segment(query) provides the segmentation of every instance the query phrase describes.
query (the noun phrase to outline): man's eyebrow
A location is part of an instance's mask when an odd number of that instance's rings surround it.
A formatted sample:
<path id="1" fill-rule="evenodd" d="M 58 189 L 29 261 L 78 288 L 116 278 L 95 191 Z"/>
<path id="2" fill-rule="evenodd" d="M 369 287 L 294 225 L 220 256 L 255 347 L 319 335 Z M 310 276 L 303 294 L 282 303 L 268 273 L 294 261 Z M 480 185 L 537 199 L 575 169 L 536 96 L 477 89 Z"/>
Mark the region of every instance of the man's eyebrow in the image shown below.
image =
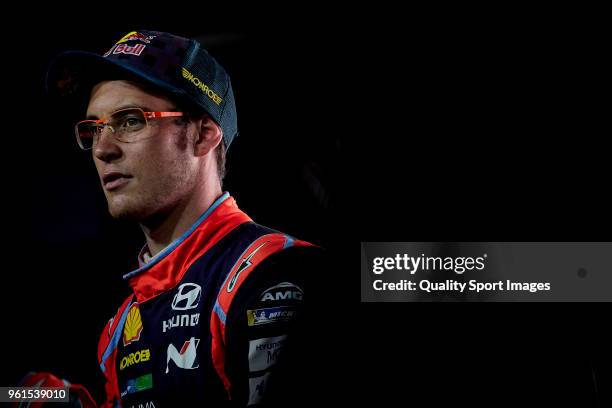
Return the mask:
<path id="1" fill-rule="evenodd" d="M 125 104 L 127 105 L 122 105 L 116 108 L 111 112 L 109 114 L 122 110 L 127 109 L 135 108 L 139 108 L 146 112 L 155 111 L 150 108 L 146 106 L 139 105 L 133 104 Z M 88 120 L 95 120 L 99 119 L 98 115 L 90 114 L 85 118 Z"/>

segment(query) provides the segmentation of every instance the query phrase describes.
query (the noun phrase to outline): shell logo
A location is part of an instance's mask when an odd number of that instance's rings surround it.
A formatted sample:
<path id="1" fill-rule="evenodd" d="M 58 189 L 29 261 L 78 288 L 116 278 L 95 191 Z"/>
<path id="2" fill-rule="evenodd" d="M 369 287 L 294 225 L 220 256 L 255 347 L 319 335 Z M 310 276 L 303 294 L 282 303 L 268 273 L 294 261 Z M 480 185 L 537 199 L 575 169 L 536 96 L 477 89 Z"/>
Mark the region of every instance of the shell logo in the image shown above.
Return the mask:
<path id="1" fill-rule="evenodd" d="M 139 340 L 143 327 L 141 317 L 137 302 L 130 307 L 126 320 L 124 328 L 123 342 L 124 346 L 128 345 Z"/>

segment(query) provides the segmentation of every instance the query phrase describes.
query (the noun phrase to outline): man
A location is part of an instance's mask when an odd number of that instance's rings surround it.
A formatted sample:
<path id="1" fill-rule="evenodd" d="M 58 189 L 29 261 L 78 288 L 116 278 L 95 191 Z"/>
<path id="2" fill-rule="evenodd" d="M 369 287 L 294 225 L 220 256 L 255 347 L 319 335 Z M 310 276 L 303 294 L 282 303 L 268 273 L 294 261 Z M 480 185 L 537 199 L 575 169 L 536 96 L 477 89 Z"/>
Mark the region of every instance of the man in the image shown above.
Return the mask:
<path id="1" fill-rule="evenodd" d="M 134 31 L 121 38 L 103 56 L 77 51 L 62 53 L 51 66 L 46 80 L 50 94 L 86 103 L 86 118 L 74 126 L 78 145 L 91 153 L 112 217 L 137 221 L 147 240 L 139 256 L 139 267 L 123 276 L 133 291 L 103 329 L 98 348 L 98 361 L 106 379 L 106 406 L 203 406 L 281 404 L 295 385 L 291 373 L 297 371 L 301 321 L 307 315 L 308 283 L 305 275 L 315 269 L 320 250 L 313 245 L 259 225 L 239 209 L 234 199 L 222 190 L 225 153 L 238 134 L 234 99 L 229 75 L 197 41 L 162 32 Z"/>

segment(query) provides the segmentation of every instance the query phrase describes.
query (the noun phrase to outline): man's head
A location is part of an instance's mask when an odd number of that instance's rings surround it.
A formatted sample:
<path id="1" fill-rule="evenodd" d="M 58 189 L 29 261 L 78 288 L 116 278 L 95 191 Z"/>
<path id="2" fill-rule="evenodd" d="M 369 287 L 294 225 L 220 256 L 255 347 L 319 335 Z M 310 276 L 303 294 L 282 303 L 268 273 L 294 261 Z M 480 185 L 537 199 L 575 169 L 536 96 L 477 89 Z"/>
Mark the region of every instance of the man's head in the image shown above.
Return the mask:
<path id="1" fill-rule="evenodd" d="M 182 116 L 172 115 L 147 119 L 145 127 L 138 130 L 137 139 L 126 142 L 109 126 L 103 125 L 92 153 L 112 215 L 116 217 L 126 217 L 140 221 L 188 199 L 194 188 L 202 183 L 221 183 L 224 173 L 225 150 L 238 134 L 234 99 L 229 75 L 197 41 L 159 32 L 139 31 L 126 34 L 102 56 L 88 52 L 72 51 L 61 54 L 50 66 L 47 77 L 47 87 L 50 94 L 85 105 L 88 119 L 97 119 L 99 123 L 105 123 L 116 111 L 126 107 L 141 108 L 141 112 L 184 112 Z"/>
<path id="2" fill-rule="evenodd" d="M 87 109 L 87 119 L 107 118 L 117 111 L 126 112 L 131 116 L 121 117 L 122 113 L 114 115 L 125 121 L 115 129 L 102 128 L 91 150 L 93 159 L 106 197 L 111 215 L 118 218 L 126 218 L 142 222 L 153 216 L 160 216 L 178 206 L 185 205 L 203 184 L 220 183 L 217 157 L 222 145 L 222 129 L 206 114 L 184 111 L 171 99 L 145 86 L 126 80 L 101 81 L 93 87 Z M 145 112 L 183 112 L 183 116 L 177 117 L 172 116 L 146 120 L 142 126 L 130 123 L 139 119 L 125 108 L 138 108 Z M 123 128 L 139 126 L 128 139 L 119 140 L 116 136 Z"/>

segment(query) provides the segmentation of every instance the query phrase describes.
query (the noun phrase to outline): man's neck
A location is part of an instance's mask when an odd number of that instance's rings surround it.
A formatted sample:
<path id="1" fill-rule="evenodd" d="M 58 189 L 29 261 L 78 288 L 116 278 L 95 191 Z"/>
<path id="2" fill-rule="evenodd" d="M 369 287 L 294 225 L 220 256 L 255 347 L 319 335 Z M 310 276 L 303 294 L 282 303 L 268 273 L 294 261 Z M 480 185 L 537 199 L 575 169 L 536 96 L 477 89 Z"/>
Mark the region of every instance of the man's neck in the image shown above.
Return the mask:
<path id="1" fill-rule="evenodd" d="M 159 253 L 186 232 L 196 221 L 222 194 L 220 186 L 209 191 L 203 191 L 199 194 L 195 194 L 191 199 L 180 203 L 173 208 L 170 212 L 165 214 L 155 221 L 141 224 L 141 227 L 145 235 L 149 252 L 152 257 Z"/>

